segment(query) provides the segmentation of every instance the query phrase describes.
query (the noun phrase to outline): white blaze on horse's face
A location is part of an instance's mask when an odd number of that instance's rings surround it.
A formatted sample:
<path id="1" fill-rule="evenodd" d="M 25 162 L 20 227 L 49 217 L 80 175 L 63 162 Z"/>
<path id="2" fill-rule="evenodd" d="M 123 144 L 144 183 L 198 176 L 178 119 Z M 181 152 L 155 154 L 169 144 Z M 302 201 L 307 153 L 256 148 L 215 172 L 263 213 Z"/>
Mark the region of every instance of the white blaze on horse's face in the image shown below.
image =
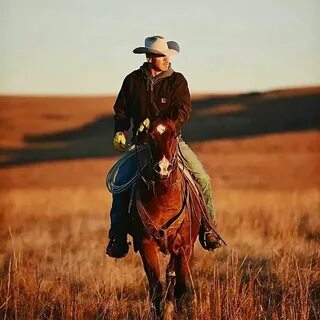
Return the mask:
<path id="1" fill-rule="evenodd" d="M 164 155 L 163 157 L 160 161 L 159 163 L 160 173 L 159 171 L 160 176 L 165 177 L 166 177 L 170 174 L 171 170 L 169 170 L 170 163 L 166 157 Z"/>
<path id="2" fill-rule="evenodd" d="M 156 128 L 157 132 L 161 134 L 160 135 L 164 133 L 166 129 L 166 128 L 163 124 L 159 124 Z"/>

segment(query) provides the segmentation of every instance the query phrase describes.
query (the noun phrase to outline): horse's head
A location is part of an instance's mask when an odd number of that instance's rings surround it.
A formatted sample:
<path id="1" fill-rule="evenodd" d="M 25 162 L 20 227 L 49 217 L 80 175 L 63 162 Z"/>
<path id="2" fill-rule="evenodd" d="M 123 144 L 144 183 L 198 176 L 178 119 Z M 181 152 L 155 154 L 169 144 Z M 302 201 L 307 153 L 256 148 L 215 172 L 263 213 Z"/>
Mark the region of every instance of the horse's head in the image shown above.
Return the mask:
<path id="1" fill-rule="evenodd" d="M 153 167 L 154 171 L 158 174 L 161 179 L 165 179 L 169 177 L 172 171 L 176 168 L 177 162 L 177 152 L 178 140 L 176 134 L 176 130 L 175 125 L 173 121 L 169 119 L 159 120 L 152 123 L 149 130 L 150 144 L 151 151 L 153 160 Z"/>

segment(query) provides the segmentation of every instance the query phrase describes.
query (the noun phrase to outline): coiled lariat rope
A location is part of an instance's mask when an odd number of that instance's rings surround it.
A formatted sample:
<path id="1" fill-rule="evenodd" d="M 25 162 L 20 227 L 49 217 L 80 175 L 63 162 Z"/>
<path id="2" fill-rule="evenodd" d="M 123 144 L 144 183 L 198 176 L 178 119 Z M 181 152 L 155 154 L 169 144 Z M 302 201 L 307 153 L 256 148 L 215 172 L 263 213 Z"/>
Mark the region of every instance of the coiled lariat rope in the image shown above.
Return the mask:
<path id="1" fill-rule="evenodd" d="M 106 179 L 106 184 L 109 191 L 114 194 L 122 193 L 128 189 L 137 182 L 140 177 L 142 177 L 142 173 L 149 163 L 153 161 L 149 141 L 148 135 L 147 134 L 148 140 L 146 144 L 138 144 L 138 135 L 144 131 L 148 134 L 148 128 L 143 121 L 140 126 L 136 131 L 134 138 L 134 144 L 130 147 L 128 152 L 119 159 L 113 166 L 108 173 Z M 116 181 L 119 170 L 124 163 L 133 157 L 134 156 L 137 163 L 137 169 L 135 175 L 130 179 L 126 182 L 120 185 L 116 185 Z M 144 159 L 143 165 L 139 160 L 139 153 L 147 149 L 149 154 L 147 160 Z"/>
<path id="2" fill-rule="evenodd" d="M 148 164 L 149 160 L 142 164 L 139 163 L 138 169 L 133 177 L 126 182 L 120 185 L 116 185 L 116 181 L 119 170 L 123 164 L 131 158 L 134 157 L 138 158 L 138 154 L 148 148 L 146 144 L 141 146 L 135 146 L 136 151 L 134 150 L 130 151 L 121 157 L 113 166 L 108 173 L 106 179 L 106 184 L 108 189 L 111 193 L 116 194 L 123 192 L 126 190 L 141 177 L 141 173 Z"/>

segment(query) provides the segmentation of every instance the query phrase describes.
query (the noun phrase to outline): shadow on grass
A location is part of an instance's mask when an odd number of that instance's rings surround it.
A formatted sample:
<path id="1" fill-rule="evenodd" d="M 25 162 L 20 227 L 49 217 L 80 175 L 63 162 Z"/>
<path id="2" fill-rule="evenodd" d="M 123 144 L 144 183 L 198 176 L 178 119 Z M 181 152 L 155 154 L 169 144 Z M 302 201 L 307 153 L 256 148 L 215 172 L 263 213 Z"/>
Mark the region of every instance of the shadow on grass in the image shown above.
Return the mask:
<path id="1" fill-rule="evenodd" d="M 193 101 L 193 114 L 183 130 L 184 139 L 189 143 L 216 139 L 233 138 L 239 138 L 274 133 L 300 131 L 320 128 L 320 91 L 316 88 L 314 92 L 304 93 L 294 92 L 283 94 L 279 91 L 264 93 L 251 93 L 238 95 L 214 96 Z M 25 135 L 26 148 L 0 148 L 0 167 L 8 167 L 33 163 L 58 160 L 93 158 L 101 158 L 118 155 L 112 148 L 113 124 L 113 116 L 100 116 L 93 121 L 77 128 L 43 135 Z"/>

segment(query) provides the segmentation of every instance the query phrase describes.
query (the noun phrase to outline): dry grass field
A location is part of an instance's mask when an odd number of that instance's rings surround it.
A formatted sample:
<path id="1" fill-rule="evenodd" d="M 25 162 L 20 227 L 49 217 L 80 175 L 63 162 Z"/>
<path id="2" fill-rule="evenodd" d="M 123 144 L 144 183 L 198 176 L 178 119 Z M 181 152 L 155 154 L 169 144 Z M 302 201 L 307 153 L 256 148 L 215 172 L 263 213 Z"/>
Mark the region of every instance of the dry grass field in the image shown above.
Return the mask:
<path id="1" fill-rule="evenodd" d="M 0 158 L 2 166 L 0 170 L 0 319 L 148 319 L 149 311 L 146 279 L 139 256 L 131 251 L 125 259 L 115 260 L 104 256 L 111 198 L 104 185 L 105 174 L 117 158 L 111 149 L 111 126 L 96 130 L 104 116 L 108 125 L 114 98 L 96 98 L 0 97 Z M 314 100 L 319 111 L 320 88 L 266 93 L 262 96 L 233 97 L 202 97 L 194 100 L 194 118 L 204 116 L 211 119 L 212 129 L 219 136 L 211 136 L 207 131 L 195 141 L 191 138 L 207 124 L 191 122 L 185 134 L 212 178 L 220 233 L 229 245 L 215 253 L 206 252 L 197 244 L 192 270 L 197 299 L 192 308 L 186 309 L 183 319 L 222 319 L 231 320 L 282 319 L 297 320 L 320 319 L 320 139 L 319 122 L 315 123 L 309 120 L 319 117 L 319 112 L 308 109 Z M 254 119 L 260 131 L 242 132 L 242 120 Z M 295 113 L 297 118 L 286 118 L 291 103 Z M 311 112 L 310 119 L 303 116 Z M 286 119 L 284 126 L 279 119 Z M 204 110 L 201 100 L 207 104 Z M 167 258 L 161 257 L 163 264 Z"/>

